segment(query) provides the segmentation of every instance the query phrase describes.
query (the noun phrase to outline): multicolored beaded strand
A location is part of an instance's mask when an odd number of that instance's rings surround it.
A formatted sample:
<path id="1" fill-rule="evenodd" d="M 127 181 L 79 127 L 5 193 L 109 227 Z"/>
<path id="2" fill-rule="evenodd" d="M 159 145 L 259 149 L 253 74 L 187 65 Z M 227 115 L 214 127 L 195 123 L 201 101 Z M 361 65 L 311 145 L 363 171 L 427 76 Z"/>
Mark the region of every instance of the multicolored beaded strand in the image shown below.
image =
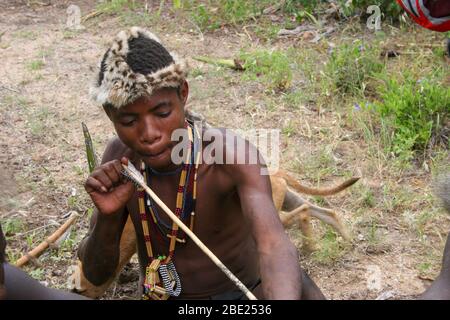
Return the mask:
<path id="1" fill-rule="evenodd" d="M 175 266 L 171 260 L 174 254 L 176 242 L 186 243 L 186 239 L 178 239 L 178 225 L 173 222 L 170 234 L 167 235 L 170 239 L 168 256 L 158 256 L 158 258 L 154 258 L 151 242 L 149 226 L 145 205 L 145 193 L 142 188 L 138 188 L 138 198 L 139 208 L 144 237 L 149 264 L 146 269 L 146 277 L 145 275 L 143 298 L 144 300 L 151 299 L 159 300 L 163 299 L 167 299 L 171 296 L 178 296 L 181 292 L 181 283 L 175 268 Z M 190 224 L 190 230 L 193 231 L 195 213 L 194 212 L 196 197 L 196 193 L 197 171 L 199 163 L 199 151 L 195 157 L 194 164 L 190 163 L 192 149 L 196 149 L 193 140 L 193 130 L 190 125 L 187 125 L 188 134 L 190 142 L 190 146 L 187 153 L 186 160 L 183 166 L 177 191 L 176 207 L 175 214 L 179 219 L 182 215 L 184 207 L 188 176 L 193 175 L 190 171 L 191 167 L 194 166 L 192 199 L 193 203 Z M 154 224 L 158 226 L 158 221 L 152 206 L 149 206 L 150 215 Z M 148 181 L 144 163 L 142 161 L 141 166 L 141 171 L 146 181 Z"/>

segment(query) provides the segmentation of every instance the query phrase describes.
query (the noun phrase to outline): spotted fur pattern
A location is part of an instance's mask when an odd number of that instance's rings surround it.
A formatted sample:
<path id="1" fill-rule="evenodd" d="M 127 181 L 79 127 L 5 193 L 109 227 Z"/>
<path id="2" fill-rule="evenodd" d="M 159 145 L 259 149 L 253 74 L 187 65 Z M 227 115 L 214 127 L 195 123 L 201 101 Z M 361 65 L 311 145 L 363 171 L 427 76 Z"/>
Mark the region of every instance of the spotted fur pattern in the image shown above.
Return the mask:
<path id="1" fill-rule="evenodd" d="M 129 51 L 128 41 L 140 35 L 161 43 L 159 39 L 152 33 L 144 29 L 137 27 L 132 27 L 131 29 L 118 33 L 106 55 L 104 76 L 100 84 L 98 78 L 90 90 L 91 97 L 98 103 L 101 104 L 109 103 L 118 109 L 134 101 L 144 95 L 151 95 L 154 90 L 166 87 L 177 87 L 186 79 L 188 67 L 186 61 L 178 58 L 174 53 L 170 53 L 174 61 L 168 66 L 150 74 L 134 73 L 126 61 L 127 55 Z"/>

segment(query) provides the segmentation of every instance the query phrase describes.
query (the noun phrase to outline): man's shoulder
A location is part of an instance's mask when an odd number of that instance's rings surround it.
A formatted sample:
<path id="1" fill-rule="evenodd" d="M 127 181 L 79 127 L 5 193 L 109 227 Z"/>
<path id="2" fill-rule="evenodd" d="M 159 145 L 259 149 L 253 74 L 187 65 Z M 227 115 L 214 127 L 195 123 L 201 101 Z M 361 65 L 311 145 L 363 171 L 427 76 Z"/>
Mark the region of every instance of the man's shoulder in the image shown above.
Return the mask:
<path id="1" fill-rule="evenodd" d="M 203 162 L 213 166 L 216 172 L 218 171 L 233 176 L 240 176 L 244 174 L 252 175 L 254 170 L 248 170 L 251 168 L 259 168 L 259 167 L 263 161 L 260 156 L 258 149 L 246 135 L 242 135 L 240 131 L 226 128 L 209 128 L 203 131 L 204 135 L 203 136 L 204 139 L 203 144 L 204 148 L 203 153 Z"/>
<path id="2" fill-rule="evenodd" d="M 222 147 L 223 152 L 228 153 L 233 153 L 235 154 L 239 152 L 257 151 L 257 148 L 247 136 L 242 134 L 241 130 L 238 130 L 221 127 L 212 127 L 208 128 L 204 128 L 202 133 L 203 137 L 203 145 L 206 146 L 212 143 L 217 143 L 216 147 Z M 240 150 L 239 147 L 244 147 L 245 145 L 245 149 Z M 216 140 L 220 138 L 220 141 Z"/>

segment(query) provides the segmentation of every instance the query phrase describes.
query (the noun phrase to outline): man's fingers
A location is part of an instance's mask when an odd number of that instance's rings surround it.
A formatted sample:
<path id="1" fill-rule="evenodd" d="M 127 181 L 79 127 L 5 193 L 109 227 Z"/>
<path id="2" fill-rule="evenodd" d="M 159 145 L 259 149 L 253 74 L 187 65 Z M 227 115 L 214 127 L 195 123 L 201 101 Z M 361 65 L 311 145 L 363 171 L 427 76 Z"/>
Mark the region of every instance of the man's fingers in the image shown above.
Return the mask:
<path id="1" fill-rule="evenodd" d="M 119 162 L 117 160 L 106 165 L 104 171 L 111 181 L 113 185 L 113 186 L 120 182 L 121 182 L 121 176 L 120 171 L 121 167 Z"/>
<path id="2" fill-rule="evenodd" d="M 106 187 L 98 180 L 95 178 L 91 176 L 89 176 L 85 184 L 85 189 L 87 193 L 98 192 L 106 192 L 108 191 Z"/>
<path id="3" fill-rule="evenodd" d="M 123 168 L 121 162 L 122 161 L 116 160 L 115 159 L 114 163 L 113 163 L 116 170 L 120 177 L 122 170 L 123 172 Z"/>
<path id="4" fill-rule="evenodd" d="M 122 159 L 121 161 L 117 160 L 115 160 L 114 163 L 115 168 L 118 173 L 119 178 L 122 183 L 124 183 L 128 181 L 128 179 L 121 173 L 123 172 Z M 125 158 L 127 161 L 129 160 Z M 125 163 L 126 165 L 128 164 L 126 163 Z"/>
<path id="5" fill-rule="evenodd" d="M 128 163 L 129 159 L 126 157 L 122 157 L 121 160 L 121 164 L 128 165 Z"/>
<path id="6" fill-rule="evenodd" d="M 128 200 L 129 198 L 135 190 L 134 185 L 131 181 L 127 181 L 123 184 L 119 186 L 115 189 L 117 192 L 121 194 Z"/>
<path id="7" fill-rule="evenodd" d="M 86 191 L 91 192 L 93 191 L 104 192 L 112 191 L 113 188 L 126 182 L 126 179 L 121 175 L 122 169 L 122 162 L 118 160 L 113 160 L 102 165 L 95 170 L 87 180 L 85 185 Z M 124 158 L 127 163 L 128 159 Z"/>
<path id="8" fill-rule="evenodd" d="M 107 190 L 111 189 L 114 185 L 114 184 L 104 170 L 100 170 L 92 174 L 92 177 L 101 182 L 104 187 L 106 187 Z"/>

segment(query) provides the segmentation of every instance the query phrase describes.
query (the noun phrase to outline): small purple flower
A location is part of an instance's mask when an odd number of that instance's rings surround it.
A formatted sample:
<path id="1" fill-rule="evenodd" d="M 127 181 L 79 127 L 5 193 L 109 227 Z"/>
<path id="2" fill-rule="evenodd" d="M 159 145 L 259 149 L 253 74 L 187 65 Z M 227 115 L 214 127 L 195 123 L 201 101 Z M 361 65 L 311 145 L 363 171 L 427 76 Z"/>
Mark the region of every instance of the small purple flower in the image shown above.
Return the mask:
<path id="1" fill-rule="evenodd" d="M 361 110 L 361 106 L 357 103 L 355 103 L 354 106 L 354 110 L 359 111 Z"/>

